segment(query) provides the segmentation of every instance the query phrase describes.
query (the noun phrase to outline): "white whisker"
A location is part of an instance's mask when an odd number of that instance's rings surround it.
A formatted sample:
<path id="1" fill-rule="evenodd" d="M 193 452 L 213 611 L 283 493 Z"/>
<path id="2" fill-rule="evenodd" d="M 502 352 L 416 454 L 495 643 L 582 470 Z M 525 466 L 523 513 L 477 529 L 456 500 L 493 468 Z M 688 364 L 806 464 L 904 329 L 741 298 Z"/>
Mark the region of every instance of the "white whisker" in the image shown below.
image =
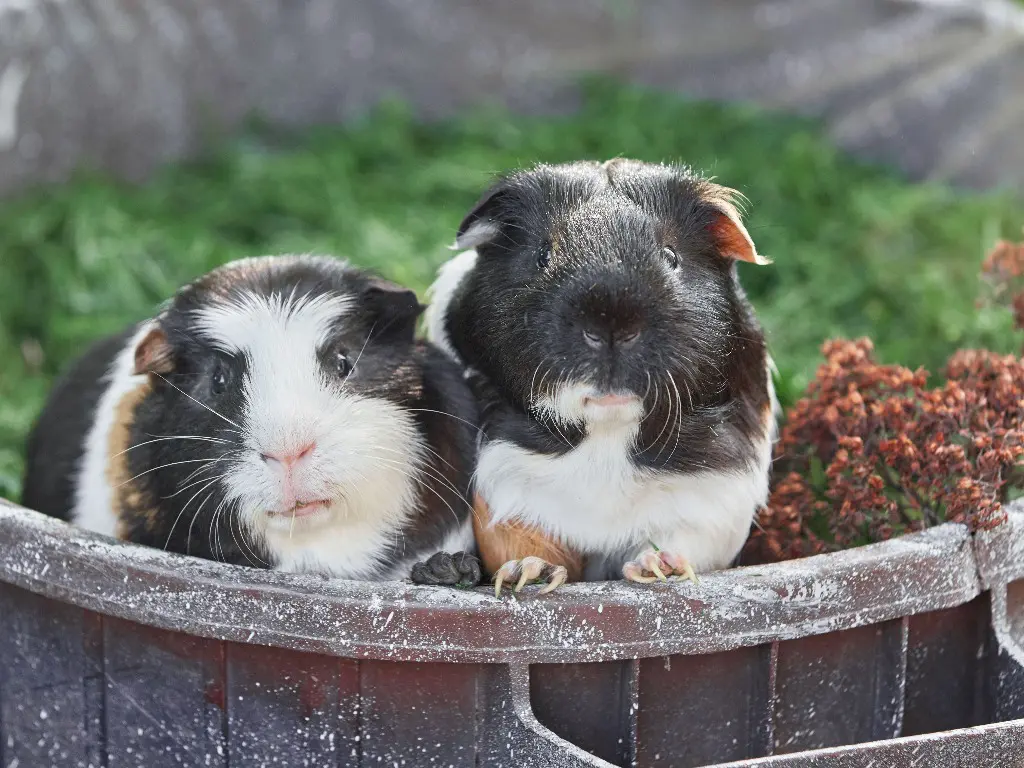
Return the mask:
<path id="1" fill-rule="evenodd" d="M 173 532 L 185 511 L 194 499 L 200 495 L 204 491 L 224 476 L 212 478 L 190 498 L 181 509 L 170 529 L 164 547 L 164 551 L 168 548 Z"/>
<path id="2" fill-rule="evenodd" d="M 458 525 L 462 523 L 454 509 L 437 490 L 422 482 L 413 474 L 409 472 L 401 466 L 399 462 L 376 456 L 371 456 L 374 460 L 383 462 L 391 466 L 396 470 L 415 481 L 422 487 L 433 493 L 447 508 Z M 467 507 L 472 508 L 467 502 Z"/>
<path id="3" fill-rule="evenodd" d="M 149 473 L 170 467 L 184 464 L 202 462 L 209 462 L 209 459 L 195 459 L 193 460 L 183 460 L 175 462 L 172 462 L 148 469 L 121 483 L 114 488 L 119 488 Z"/>
<path id="4" fill-rule="evenodd" d="M 471 427 L 478 432 L 484 431 L 476 424 L 447 412 L 433 409 L 419 408 L 407 408 L 408 412 L 416 412 L 433 413 L 446 416 L 463 423 Z"/>
<path id="5" fill-rule="evenodd" d="M 673 378 L 669 374 L 668 379 L 672 384 L 675 391 L 678 404 L 678 422 L 676 434 L 676 437 L 670 458 L 674 458 L 678 447 L 678 443 L 682 429 L 683 417 L 683 408 L 680 394 L 678 388 Z M 692 408 L 692 398 L 691 400 L 691 410 Z M 684 382 L 684 386 L 686 386 L 685 381 Z"/>
<path id="6" fill-rule="evenodd" d="M 202 509 L 212 496 L 213 495 L 208 493 L 196 510 L 196 511 L 193 515 L 188 531 L 186 541 L 186 554 L 190 554 L 191 538 L 194 525 Z"/>
<path id="7" fill-rule="evenodd" d="M 189 488 L 204 482 L 209 478 L 200 477 L 202 474 L 217 467 L 214 466 L 223 459 L 214 459 L 209 461 L 207 465 L 205 465 L 181 482 L 184 483 L 188 480 L 193 480 L 186 485 L 181 486 L 178 490 L 166 496 L 160 498 L 167 499 L 173 498 L 184 492 Z"/>
<path id="8" fill-rule="evenodd" d="M 166 436 L 157 438 L 133 445 L 116 454 L 112 454 L 111 458 L 116 458 L 137 448 L 159 442 L 171 440 L 192 440 L 219 443 L 228 443 L 233 442 L 228 440 L 199 436 Z"/>
<path id="9" fill-rule="evenodd" d="M 243 428 L 240 425 L 211 408 L 182 390 L 162 375 L 156 372 L 156 374 L 159 378 L 171 386 L 179 392 L 194 402 L 225 421 L 240 430 Z"/>

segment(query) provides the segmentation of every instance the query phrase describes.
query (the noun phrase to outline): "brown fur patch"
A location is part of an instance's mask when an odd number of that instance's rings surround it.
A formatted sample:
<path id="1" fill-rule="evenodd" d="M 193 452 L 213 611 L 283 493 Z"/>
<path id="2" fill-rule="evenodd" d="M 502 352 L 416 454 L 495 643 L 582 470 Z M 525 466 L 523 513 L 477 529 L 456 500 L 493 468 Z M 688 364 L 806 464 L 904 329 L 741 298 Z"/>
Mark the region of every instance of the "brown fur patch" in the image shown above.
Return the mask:
<path id="1" fill-rule="evenodd" d="M 115 408 L 115 416 L 108 447 L 111 458 L 107 466 L 107 479 L 113 492 L 115 511 L 118 522 L 115 535 L 121 539 L 129 539 L 130 530 L 141 522 L 144 527 L 152 527 L 158 514 L 157 508 L 148 495 L 136 482 L 129 482 L 132 478 L 127 450 L 131 447 L 131 430 L 135 409 L 151 391 L 151 385 L 147 382 L 124 395 Z"/>
<path id="2" fill-rule="evenodd" d="M 760 265 L 770 264 L 771 260 L 759 254 L 743 222 L 735 201 L 741 196 L 735 190 L 711 183 L 704 197 L 705 201 L 713 205 L 721 213 L 710 229 L 720 253 L 726 258 L 739 260 Z"/>
<path id="3" fill-rule="evenodd" d="M 583 556 L 568 549 L 562 544 L 533 527 L 516 523 L 491 524 L 488 505 L 477 493 L 474 498 L 473 526 L 482 564 L 488 574 L 493 575 L 505 562 L 530 556 L 539 557 L 551 564 L 564 566 L 568 572 L 568 581 L 578 581 L 582 579 L 584 563 Z"/>

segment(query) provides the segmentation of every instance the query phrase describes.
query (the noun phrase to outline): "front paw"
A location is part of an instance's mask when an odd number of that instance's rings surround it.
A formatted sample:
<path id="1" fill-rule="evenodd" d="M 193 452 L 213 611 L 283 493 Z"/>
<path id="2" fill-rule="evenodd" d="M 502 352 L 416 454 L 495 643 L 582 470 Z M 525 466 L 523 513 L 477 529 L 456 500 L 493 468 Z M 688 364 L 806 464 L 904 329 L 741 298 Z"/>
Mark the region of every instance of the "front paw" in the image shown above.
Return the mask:
<path id="1" fill-rule="evenodd" d="M 499 598 L 504 580 L 512 581 L 518 579 L 517 583 L 512 588 L 513 593 L 519 592 L 528 582 L 540 579 L 548 582 L 538 593 L 543 594 L 551 592 L 566 581 L 568 577 L 568 571 L 564 566 L 552 564 L 538 557 L 529 556 L 519 560 L 511 560 L 505 563 L 495 574 L 495 596 Z"/>
<path id="2" fill-rule="evenodd" d="M 644 551 L 636 560 L 625 562 L 622 571 L 625 580 L 642 583 L 649 583 L 658 580 L 666 581 L 669 575 L 679 575 L 699 584 L 695 571 L 684 556 L 652 548 Z"/>
<path id="3" fill-rule="evenodd" d="M 411 572 L 411 579 L 414 584 L 423 585 L 439 585 L 469 588 L 477 586 L 482 580 L 482 574 L 480 562 L 476 556 L 465 552 L 451 554 L 446 552 L 437 552 L 424 562 L 415 563 Z"/>

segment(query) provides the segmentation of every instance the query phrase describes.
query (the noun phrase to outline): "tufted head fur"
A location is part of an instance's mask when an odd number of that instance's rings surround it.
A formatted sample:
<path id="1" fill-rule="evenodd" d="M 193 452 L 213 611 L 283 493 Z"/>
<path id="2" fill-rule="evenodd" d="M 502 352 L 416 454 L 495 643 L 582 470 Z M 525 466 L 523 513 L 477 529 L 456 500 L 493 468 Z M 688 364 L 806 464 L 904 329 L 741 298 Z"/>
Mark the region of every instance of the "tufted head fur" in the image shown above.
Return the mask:
<path id="1" fill-rule="evenodd" d="M 736 276 L 736 261 L 764 264 L 740 218 L 734 192 L 681 168 L 620 159 L 605 163 L 583 162 L 521 170 L 499 180 L 487 191 L 460 225 L 457 246 L 471 249 L 451 262 L 439 278 L 428 320 L 435 340 L 489 381 L 504 400 L 533 418 L 511 429 L 517 441 L 552 453 L 569 449 L 605 422 L 641 420 L 635 443 L 635 461 L 641 466 L 693 471 L 741 462 L 750 448 L 744 437 L 760 437 L 767 394 L 764 340 Z M 733 418 L 740 428 L 734 439 L 711 440 L 715 423 Z"/>

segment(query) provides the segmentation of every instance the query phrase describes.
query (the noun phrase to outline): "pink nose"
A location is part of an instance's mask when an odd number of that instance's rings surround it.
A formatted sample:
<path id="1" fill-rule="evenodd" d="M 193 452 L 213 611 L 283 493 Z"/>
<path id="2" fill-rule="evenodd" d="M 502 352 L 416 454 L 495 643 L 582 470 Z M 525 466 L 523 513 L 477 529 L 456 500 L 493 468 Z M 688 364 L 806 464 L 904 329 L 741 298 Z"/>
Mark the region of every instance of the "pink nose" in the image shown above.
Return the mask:
<path id="1" fill-rule="evenodd" d="M 273 462 L 278 463 L 289 469 L 294 465 L 311 454 L 316 446 L 315 442 L 312 442 L 295 451 L 285 452 L 265 452 L 261 454 L 261 458 L 268 463 Z"/>

